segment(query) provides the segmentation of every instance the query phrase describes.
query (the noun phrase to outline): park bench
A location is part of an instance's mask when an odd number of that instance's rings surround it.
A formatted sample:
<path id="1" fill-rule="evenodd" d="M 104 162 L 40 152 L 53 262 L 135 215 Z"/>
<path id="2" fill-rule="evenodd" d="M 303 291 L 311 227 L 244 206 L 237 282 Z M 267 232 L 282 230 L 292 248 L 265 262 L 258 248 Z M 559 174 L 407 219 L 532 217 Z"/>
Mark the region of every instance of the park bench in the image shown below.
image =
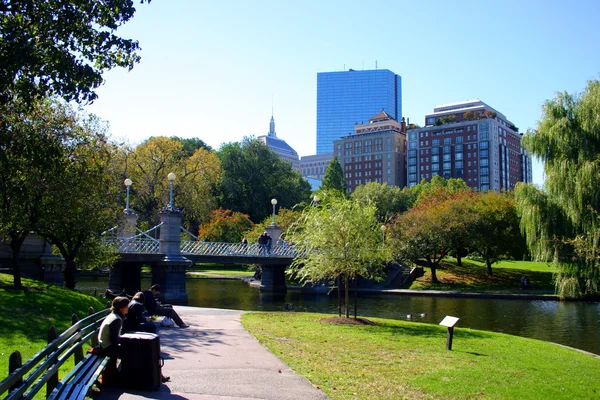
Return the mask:
<path id="1" fill-rule="evenodd" d="M 93 348 L 98 344 L 97 339 L 98 328 L 111 310 L 107 309 L 96 313 L 90 306 L 87 317 L 81 320 L 74 314 L 72 318 L 72 326 L 59 336 L 55 327 L 51 326 L 48 331 L 48 345 L 29 360 L 23 364 L 20 353 L 16 351 L 11 354 L 9 360 L 9 376 L 0 383 L 0 397 L 9 392 L 5 399 L 9 400 L 18 399 L 32 399 L 46 384 L 46 397 L 50 399 L 84 399 L 108 363 L 107 357 L 89 353 L 84 358 L 83 349 L 83 344 L 89 342 Z M 59 369 L 72 355 L 74 359 L 74 368 L 59 381 L 58 373 Z"/>

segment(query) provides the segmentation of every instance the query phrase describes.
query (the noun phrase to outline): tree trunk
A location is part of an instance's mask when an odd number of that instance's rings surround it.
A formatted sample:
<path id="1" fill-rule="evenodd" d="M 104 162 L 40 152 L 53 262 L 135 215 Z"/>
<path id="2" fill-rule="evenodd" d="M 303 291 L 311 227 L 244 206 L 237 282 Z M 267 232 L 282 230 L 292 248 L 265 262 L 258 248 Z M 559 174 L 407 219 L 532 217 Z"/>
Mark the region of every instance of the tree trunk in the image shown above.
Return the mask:
<path id="1" fill-rule="evenodd" d="M 491 261 L 486 261 L 487 268 L 487 272 L 489 276 L 493 275 L 492 272 L 492 265 Z"/>
<path id="2" fill-rule="evenodd" d="M 342 314 L 341 313 L 341 276 L 338 276 L 337 279 L 338 298 L 338 315 L 340 318 Z"/>
<path id="3" fill-rule="evenodd" d="M 460 249 L 458 249 L 456 253 L 457 265 L 457 266 L 462 267 L 462 250 Z"/>
<path id="4" fill-rule="evenodd" d="M 349 283 L 348 274 L 345 274 L 344 278 L 345 282 L 345 317 L 348 318 L 349 318 Z"/>
<path id="5" fill-rule="evenodd" d="M 22 289 L 21 275 L 20 268 L 20 253 L 22 245 L 27 235 L 11 235 L 11 240 L 10 245 L 12 252 L 11 264 L 13 275 L 13 282 L 15 289 Z"/>
<path id="6" fill-rule="evenodd" d="M 358 277 L 357 275 L 354 279 L 354 319 L 357 319 L 357 293 L 358 281 Z"/>
<path id="7" fill-rule="evenodd" d="M 439 282 L 436 275 L 436 266 L 434 265 L 430 265 L 431 275 L 431 279 L 432 283 L 437 283 Z"/>
<path id="8" fill-rule="evenodd" d="M 65 281 L 65 286 L 70 289 L 75 289 L 75 285 L 76 283 L 75 279 L 76 269 L 76 265 L 74 260 L 70 258 L 65 258 L 65 260 L 66 264 L 64 273 Z"/>

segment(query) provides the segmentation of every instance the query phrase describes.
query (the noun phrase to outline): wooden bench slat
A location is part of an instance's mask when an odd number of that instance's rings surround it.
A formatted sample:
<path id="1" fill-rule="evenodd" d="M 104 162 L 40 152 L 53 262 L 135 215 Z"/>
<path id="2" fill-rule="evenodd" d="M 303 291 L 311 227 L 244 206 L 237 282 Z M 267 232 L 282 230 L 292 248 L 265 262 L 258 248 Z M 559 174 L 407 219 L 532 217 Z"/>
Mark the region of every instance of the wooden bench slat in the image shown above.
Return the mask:
<path id="1" fill-rule="evenodd" d="M 20 380 L 32 369 L 46 357 L 52 353 L 82 327 L 95 321 L 104 319 L 102 318 L 109 314 L 110 310 L 106 309 L 84 318 L 69 328 L 51 343 L 35 355 L 29 360 L 23 364 L 23 366 L 0 382 L 0 394 L 5 392 Z"/>
<path id="2" fill-rule="evenodd" d="M 18 389 L 12 392 L 5 400 L 17 399 L 24 394 L 27 389 L 36 378 L 43 374 L 43 376 L 26 392 L 25 397 L 33 397 L 33 394 L 40 390 L 49 378 L 59 369 L 62 364 L 68 360 L 73 353 L 93 336 L 97 334 L 93 327 L 97 324 L 101 324 L 101 320 L 97 322 L 89 325 L 85 330 L 93 329 L 92 331 L 81 337 L 83 330 L 79 332 L 66 341 L 26 378 Z"/>

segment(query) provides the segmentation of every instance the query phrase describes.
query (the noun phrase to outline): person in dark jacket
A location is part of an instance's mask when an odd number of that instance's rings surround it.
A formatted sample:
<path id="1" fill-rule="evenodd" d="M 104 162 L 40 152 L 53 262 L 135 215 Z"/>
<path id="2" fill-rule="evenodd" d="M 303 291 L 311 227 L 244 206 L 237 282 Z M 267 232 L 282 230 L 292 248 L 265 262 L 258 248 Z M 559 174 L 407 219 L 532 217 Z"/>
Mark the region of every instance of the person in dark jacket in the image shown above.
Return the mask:
<path id="1" fill-rule="evenodd" d="M 110 361 L 103 374 L 103 383 L 108 384 L 113 383 L 107 381 L 114 379 L 117 374 L 117 359 L 120 355 L 119 347 L 120 345 L 120 336 L 124 317 L 128 312 L 129 299 L 125 297 L 116 297 L 112 302 L 111 312 L 104 320 L 99 328 L 98 339 L 102 355 L 110 357 Z"/>
<path id="2" fill-rule="evenodd" d="M 143 292 L 145 299 L 145 306 L 147 311 L 149 315 L 154 315 L 165 316 L 171 318 L 179 328 L 186 328 L 190 325 L 185 324 L 174 309 L 170 306 L 162 305 L 158 299 L 161 289 L 160 285 L 155 284 L 148 290 Z"/>
<path id="3" fill-rule="evenodd" d="M 123 332 L 133 332 L 138 331 L 152 333 L 156 333 L 156 326 L 147 315 L 147 314 L 144 308 L 145 300 L 145 296 L 143 292 L 137 292 L 128 306 L 128 312 L 123 324 Z"/>

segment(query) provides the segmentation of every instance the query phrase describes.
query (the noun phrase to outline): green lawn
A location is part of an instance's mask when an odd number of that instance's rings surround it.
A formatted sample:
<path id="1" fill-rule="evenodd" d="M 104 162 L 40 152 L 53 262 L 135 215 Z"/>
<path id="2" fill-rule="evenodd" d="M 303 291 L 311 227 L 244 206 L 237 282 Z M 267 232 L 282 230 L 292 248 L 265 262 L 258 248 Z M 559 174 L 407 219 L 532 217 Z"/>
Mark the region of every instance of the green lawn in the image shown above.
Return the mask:
<path id="1" fill-rule="evenodd" d="M 99 299 L 67 289 L 33 280 L 26 279 L 22 280 L 26 290 L 12 290 L 13 275 L 0 274 L 0 327 L 0 381 L 8 375 L 8 358 L 13 351 L 17 350 L 22 354 L 23 363 L 47 345 L 47 333 L 50 326 L 54 325 L 58 330 L 59 334 L 68 328 L 71 324 L 71 317 L 74 312 L 80 319 L 87 315 L 88 307 L 92 307 L 97 311 L 104 309 L 104 303 Z M 73 366 L 72 362 L 66 362 L 58 375 L 62 377 Z M 35 398 L 45 398 L 42 394 Z"/>
<path id="2" fill-rule="evenodd" d="M 431 276 L 429 268 L 425 268 L 425 275 L 413 281 L 409 289 L 428 290 L 445 290 L 482 291 L 497 291 L 521 293 L 554 293 L 553 268 L 546 263 L 519 261 L 502 261 L 492 266 L 493 275 L 489 277 L 485 263 L 463 258 L 461 267 L 457 266 L 456 260 L 452 258 L 446 258 L 440 265 L 437 271 L 439 283 L 435 284 L 431 283 Z M 531 287 L 528 291 L 521 289 L 521 278 L 524 274 L 530 279 Z"/>
<path id="3" fill-rule="evenodd" d="M 250 268 L 246 268 L 241 266 L 232 266 L 208 265 L 197 264 L 197 265 L 188 270 L 194 273 L 190 276 L 203 277 L 213 277 L 224 276 L 229 277 L 252 276 L 254 273 L 254 269 Z"/>
<path id="4" fill-rule="evenodd" d="M 458 328 L 455 332 L 453 351 L 445 350 L 446 329 L 439 326 L 403 321 L 372 318 L 378 324 L 373 326 L 331 325 L 319 321 L 332 315 L 304 313 L 252 313 L 242 314 L 242 323 L 258 340 L 297 372 L 306 377 L 333 399 L 567 399 L 600 399 L 600 358 L 541 341 L 502 334 Z"/>

